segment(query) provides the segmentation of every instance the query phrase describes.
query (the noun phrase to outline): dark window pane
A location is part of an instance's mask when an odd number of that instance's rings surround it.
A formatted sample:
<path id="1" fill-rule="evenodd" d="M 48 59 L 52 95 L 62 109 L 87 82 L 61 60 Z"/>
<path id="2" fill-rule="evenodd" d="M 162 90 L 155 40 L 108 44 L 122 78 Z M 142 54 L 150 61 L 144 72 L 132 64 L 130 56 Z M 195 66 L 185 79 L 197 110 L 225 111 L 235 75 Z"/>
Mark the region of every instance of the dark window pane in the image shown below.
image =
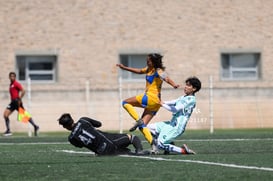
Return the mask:
<path id="1" fill-rule="evenodd" d="M 53 64 L 50 62 L 36 62 L 34 63 L 29 63 L 29 70 L 52 70 L 53 68 Z"/>
<path id="2" fill-rule="evenodd" d="M 29 75 L 31 80 L 53 80 L 53 78 L 52 74 L 46 74 L 42 75 L 36 74 L 31 74 Z"/>
<path id="3" fill-rule="evenodd" d="M 26 60 L 24 56 L 18 56 L 17 58 L 17 62 L 18 76 L 18 80 L 26 80 Z"/>

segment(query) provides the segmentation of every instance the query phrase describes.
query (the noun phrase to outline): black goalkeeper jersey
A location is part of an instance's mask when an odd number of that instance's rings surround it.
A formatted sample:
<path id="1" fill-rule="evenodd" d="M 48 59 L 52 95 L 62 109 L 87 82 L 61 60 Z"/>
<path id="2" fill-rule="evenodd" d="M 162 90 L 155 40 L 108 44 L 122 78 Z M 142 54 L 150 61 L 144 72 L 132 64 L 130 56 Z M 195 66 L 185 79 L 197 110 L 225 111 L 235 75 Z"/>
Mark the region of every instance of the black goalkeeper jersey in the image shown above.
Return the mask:
<path id="1" fill-rule="evenodd" d="M 85 147 L 96 153 L 100 155 L 106 155 L 115 154 L 115 153 L 117 149 L 115 144 L 102 133 L 98 130 L 95 129 L 95 127 L 100 127 L 101 123 L 95 120 L 86 117 L 82 117 L 75 125 L 68 138 L 69 142 L 73 145 L 77 147 Z"/>

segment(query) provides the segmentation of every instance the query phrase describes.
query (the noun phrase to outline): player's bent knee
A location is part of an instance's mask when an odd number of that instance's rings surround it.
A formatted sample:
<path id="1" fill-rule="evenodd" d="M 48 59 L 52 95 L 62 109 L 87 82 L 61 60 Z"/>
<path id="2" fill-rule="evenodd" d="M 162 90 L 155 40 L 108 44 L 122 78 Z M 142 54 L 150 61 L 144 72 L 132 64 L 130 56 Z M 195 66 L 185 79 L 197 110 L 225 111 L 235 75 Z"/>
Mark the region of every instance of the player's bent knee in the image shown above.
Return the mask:
<path id="1" fill-rule="evenodd" d="M 123 105 L 128 104 L 128 102 L 124 101 L 122 101 L 122 106 L 125 106 Z"/>

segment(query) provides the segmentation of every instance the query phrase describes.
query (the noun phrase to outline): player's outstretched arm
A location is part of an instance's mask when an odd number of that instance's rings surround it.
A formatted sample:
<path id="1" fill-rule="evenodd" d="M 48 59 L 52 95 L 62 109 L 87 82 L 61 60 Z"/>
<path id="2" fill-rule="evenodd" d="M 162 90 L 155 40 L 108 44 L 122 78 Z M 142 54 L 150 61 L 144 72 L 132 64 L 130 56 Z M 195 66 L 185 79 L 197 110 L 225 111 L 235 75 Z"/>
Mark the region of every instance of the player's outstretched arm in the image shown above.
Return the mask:
<path id="1" fill-rule="evenodd" d="M 179 87 L 179 85 L 174 82 L 168 75 L 166 72 L 161 69 L 157 69 L 157 71 L 161 79 L 163 80 L 174 88 L 175 88 L 175 89 Z"/>
<path id="2" fill-rule="evenodd" d="M 143 74 L 142 70 L 137 68 L 128 67 L 122 64 L 117 64 L 115 65 L 123 70 L 129 71 L 137 74 Z"/>
<path id="3" fill-rule="evenodd" d="M 166 81 L 164 82 L 166 82 L 174 88 L 177 89 L 180 85 L 175 83 L 171 78 L 167 76 L 164 80 Z"/>
<path id="4" fill-rule="evenodd" d="M 183 109 L 184 107 L 184 105 L 183 104 L 177 105 L 173 105 L 164 103 L 163 102 L 162 107 L 169 111 L 173 113 L 175 113 Z"/>
<path id="5" fill-rule="evenodd" d="M 80 119 L 83 119 L 89 122 L 95 127 L 101 127 L 102 123 L 99 121 L 92 119 L 88 117 L 83 117 Z"/>

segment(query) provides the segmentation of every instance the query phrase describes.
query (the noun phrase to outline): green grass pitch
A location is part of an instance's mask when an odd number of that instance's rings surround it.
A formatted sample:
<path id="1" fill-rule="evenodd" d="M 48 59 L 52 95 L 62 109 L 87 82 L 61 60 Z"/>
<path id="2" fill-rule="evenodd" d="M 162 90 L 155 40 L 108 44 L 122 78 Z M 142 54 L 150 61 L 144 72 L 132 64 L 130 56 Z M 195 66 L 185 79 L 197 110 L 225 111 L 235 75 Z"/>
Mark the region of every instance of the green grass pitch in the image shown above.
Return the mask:
<path id="1" fill-rule="evenodd" d="M 194 180 L 219 180 L 223 181 L 228 180 L 264 180 L 273 180 L 273 129 L 249 129 L 247 130 L 216 130 L 214 134 L 209 134 L 207 130 L 199 131 L 189 130 L 174 144 L 179 145 L 185 143 L 198 153 L 195 155 L 169 155 L 135 156 L 110 156 L 98 157 L 93 155 L 86 149 L 75 148 L 67 142 L 68 132 L 56 133 L 40 133 L 39 137 L 27 137 L 26 133 L 16 133 L 11 137 L 0 137 L 0 181 L 21 180 L 40 180 L 61 180 L 92 180 L 97 181 L 116 180 L 120 181 L 124 180 L 128 181 L 135 180 L 147 181 Z M 144 147 L 148 149 L 149 145 L 143 140 Z M 140 134 L 137 130 L 134 134 Z M 143 139 L 143 135 L 138 136 Z"/>

